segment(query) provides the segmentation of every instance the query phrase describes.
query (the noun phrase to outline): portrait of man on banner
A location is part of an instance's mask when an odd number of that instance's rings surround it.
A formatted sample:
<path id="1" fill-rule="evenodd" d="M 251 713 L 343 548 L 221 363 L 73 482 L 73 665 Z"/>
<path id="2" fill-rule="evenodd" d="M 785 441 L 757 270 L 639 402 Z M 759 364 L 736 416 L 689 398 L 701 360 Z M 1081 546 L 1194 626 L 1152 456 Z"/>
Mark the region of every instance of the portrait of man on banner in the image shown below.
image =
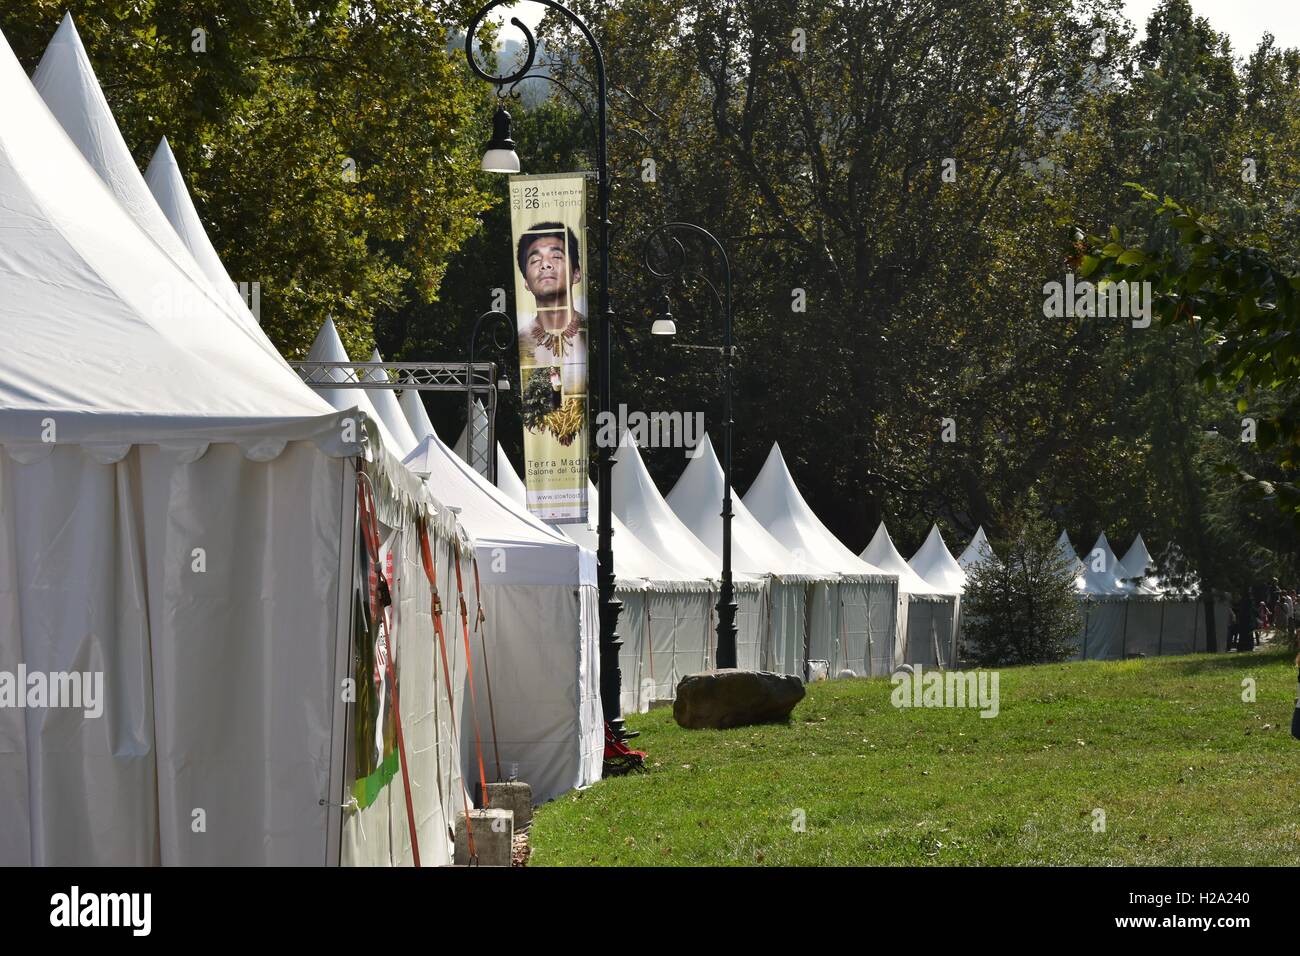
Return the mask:
<path id="1" fill-rule="evenodd" d="M 511 178 L 511 204 L 517 328 L 521 373 L 521 408 L 524 427 L 525 484 L 529 511 L 546 520 L 556 522 L 585 521 L 587 514 L 587 446 L 588 342 L 585 229 L 586 178 L 578 173 L 549 176 L 519 176 Z"/>

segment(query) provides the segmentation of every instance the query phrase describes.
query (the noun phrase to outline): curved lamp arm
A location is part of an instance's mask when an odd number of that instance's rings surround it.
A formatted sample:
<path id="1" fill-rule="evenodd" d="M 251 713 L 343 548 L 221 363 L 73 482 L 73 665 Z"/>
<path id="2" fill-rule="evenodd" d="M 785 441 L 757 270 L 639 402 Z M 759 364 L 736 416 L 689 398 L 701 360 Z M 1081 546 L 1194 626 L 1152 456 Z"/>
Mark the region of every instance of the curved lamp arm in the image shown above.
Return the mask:
<path id="1" fill-rule="evenodd" d="M 467 432 L 466 453 L 469 465 L 473 467 L 473 377 L 473 370 L 475 362 L 477 338 L 484 323 L 504 323 L 510 332 L 515 332 L 515 325 L 508 315 L 498 310 L 490 310 L 477 317 L 472 328 L 466 374 L 466 424 Z M 490 479 L 495 483 L 495 449 L 489 449 L 487 466 Z"/>

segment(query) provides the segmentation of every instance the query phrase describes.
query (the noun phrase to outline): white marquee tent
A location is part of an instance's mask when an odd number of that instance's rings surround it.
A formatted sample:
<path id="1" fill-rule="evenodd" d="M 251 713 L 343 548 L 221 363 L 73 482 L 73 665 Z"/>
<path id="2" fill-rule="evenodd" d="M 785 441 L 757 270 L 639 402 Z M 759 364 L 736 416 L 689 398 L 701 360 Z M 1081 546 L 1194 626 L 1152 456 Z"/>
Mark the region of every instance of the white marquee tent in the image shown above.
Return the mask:
<path id="1" fill-rule="evenodd" d="M 965 572 L 948 549 L 936 523 L 931 529 L 925 541 L 909 562 L 909 566 L 938 593 L 945 594 L 961 595 L 964 591 L 966 580 Z"/>
<path id="2" fill-rule="evenodd" d="M 958 559 L 958 563 L 962 570 L 966 571 L 975 566 L 995 558 L 995 554 L 983 528 L 980 525 L 966 548 Z"/>
<path id="3" fill-rule="evenodd" d="M 749 511 L 778 542 L 795 555 L 808 555 L 838 575 L 838 581 L 814 587 L 810 621 L 810 659 L 829 661 L 832 677 L 847 669 L 857 675 L 887 675 L 891 672 L 894 641 L 897 631 L 898 579 L 856 556 L 837 539 L 816 516 L 796 486 L 776 442 L 762 469 L 742 499 Z"/>
<path id="4" fill-rule="evenodd" d="M 616 597 L 624 603 L 617 629 L 623 644 L 620 654 L 621 684 L 621 707 L 623 712 L 645 712 L 655 701 L 672 699 L 681 677 L 711 668 L 715 649 L 711 610 L 716 600 L 715 584 L 705 576 L 692 576 L 669 563 L 640 542 L 615 514 L 611 525 L 615 552 Z M 557 525 L 556 529 L 595 552 L 598 545 L 597 520 L 599 501 L 597 489 L 589 482 L 589 519 L 586 523 Z M 510 466 L 506 480 L 522 489 L 522 482 Z M 503 473 L 498 465 L 498 481 Z"/>
<path id="5" fill-rule="evenodd" d="M 696 567 L 694 572 L 683 570 L 643 544 L 615 513 L 612 526 L 615 551 L 616 596 L 625 605 L 619 619 L 621 686 L 620 705 L 623 713 L 646 711 L 655 701 L 672 700 L 680 678 L 712 667 L 715 639 L 717 588 L 707 568 Z M 556 525 L 557 529 L 594 551 L 597 547 L 598 491 L 589 483 L 589 520 L 584 524 Z M 522 481 L 498 443 L 497 485 L 523 508 L 527 499 Z"/>
<path id="6" fill-rule="evenodd" d="M 523 511 L 513 501 L 475 472 L 434 434 L 428 434 L 405 462 L 414 473 L 424 477 L 447 505 L 457 508 L 460 522 L 474 538 L 480 576 L 488 652 L 487 668 L 476 666 L 474 675 L 479 723 L 485 734 L 491 724 L 488 706 L 490 680 L 496 731 L 495 745 L 484 740 L 484 758 L 495 763 L 497 746 L 504 775 L 529 782 L 535 801 L 542 802 L 601 779 L 604 742 L 599 683 L 598 627 L 595 555 Z M 468 751 L 467 729 L 462 725 L 463 750 Z"/>
<path id="7" fill-rule="evenodd" d="M 1132 567 L 1116 558 L 1103 532 L 1084 563 L 1083 582 L 1083 625 L 1078 656 L 1085 659 L 1120 659 L 1137 654 L 1148 656 L 1191 653 L 1206 650 L 1208 646 L 1203 604 L 1197 596 L 1165 592 L 1154 573 L 1154 566 L 1140 533 L 1125 556 L 1133 562 Z M 1226 650 L 1227 602 L 1216 601 L 1215 629 L 1218 650 Z"/>
<path id="8" fill-rule="evenodd" d="M 776 540 L 749 511 L 738 495 L 733 492 L 732 567 L 749 575 L 768 578 L 767 604 L 760 657 L 760 668 L 805 678 L 808 647 L 811 642 L 808 600 L 816 585 L 832 585 L 839 576 L 818 563 L 812 555 L 794 555 Z M 713 553 L 715 562 L 721 562 L 723 521 L 721 513 L 725 477 L 706 433 L 666 500 L 678 519 Z M 817 635 L 817 642 L 829 643 L 833 635 Z M 821 624 L 829 629 L 828 620 Z"/>
<path id="9" fill-rule="evenodd" d="M 898 632 L 892 665 L 921 663 L 926 666 L 949 666 L 955 662 L 958 618 L 957 597 L 949 593 L 941 593 L 917 574 L 896 549 L 883 521 L 860 557 L 888 573 L 897 575 L 899 595 Z"/>
<path id="10" fill-rule="evenodd" d="M 721 562 L 677 517 L 655 485 L 633 440 L 624 434 L 611 475 L 612 511 L 644 546 L 692 580 L 711 580 L 713 588 L 707 601 L 678 607 L 671 618 L 666 615 L 654 618 L 651 628 L 653 643 L 644 641 L 645 627 L 629 626 L 620 662 L 624 672 L 653 677 L 657 700 L 674 697 L 678 679 L 689 671 L 689 666 L 677 667 L 677 661 L 712 660 Z M 737 664 L 740 668 L 756 669 L 760 666 L 762 637 L 765 631 L 767 590 L 764 580 L 736 570 L 733 574 L 733 587 L 738 608 Z M 650 665 L 649 656 L 653 650 L 661 659 L 669 655 L 676 665 L 673 670 Z M 615 569 L 617 574 L 618 558 L 615 543 Z"/>
<path id="11" fill-rule="evenodd" d="M 346 859 L 350 827 L 340 819 L 349 766 L 347 712 L 336 690 L 349 669 L 355 565 L 356 474 L 364 431 L 349 438 L 355 412 L 332 412 L 250 334 L 186 259 L 140 225 L 47 108 L 0 36 L 0 287 L 0 323 L 5 343 L 0 362 L 0 671 L 102 673 L 103 713 L 95 719 L 76 707 L 0 708 L 0 862 L 24 864 L 323 864 Z M 423 518 L 433 524 L 440 555 L 459 531 L 412 478 L 378 447 L 370 474 L 384 528 L 403 532 Z M 415 814 L 426 861 L 446 862 L 449 807 L 432 784 L 416 797 Z M 436 694 L 431 678 L 420 689 L 418 645 L 406 627 L 398 632 L 404 722 Z M 376 815 L 371 840 L 388 861 L 409 861 L 412 850 L 400 825 L 389 841 Z M 411 754 L 411 773 L 433 784 L 443 751 L 431 732 L 426 756 Z M 413 618 L 422 598 L 417 581 L 399 597 Z M 208 833 L 193 831 L 193 808 L 205 808 Z"/>

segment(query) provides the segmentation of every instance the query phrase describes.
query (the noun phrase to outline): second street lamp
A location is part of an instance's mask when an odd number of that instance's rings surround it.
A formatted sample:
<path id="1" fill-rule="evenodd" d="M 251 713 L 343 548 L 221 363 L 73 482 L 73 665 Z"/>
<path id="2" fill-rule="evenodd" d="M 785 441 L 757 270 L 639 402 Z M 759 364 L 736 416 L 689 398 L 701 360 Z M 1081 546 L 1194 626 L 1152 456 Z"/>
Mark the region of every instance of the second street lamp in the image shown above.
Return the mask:
<path id="1" fill-rule="evenodd" d="M 717 251 L 723 268 L 724 284 L 722 294 L 707 277 L 697 273 L 690 274 L 705 283 L 712 291 L 722 312 L 724 337 L 722 347 L 695 345 L 676 345 L 682 348 L 703 348 L 721 352 L 724 396 L 724 431 L 723 454 L 724 490 L 722 505 L 722 577 L 718 605 L 716 669 L 735 668 L 737 664 L 737 603 L 735 599 L 731 561 L 732 496 L 731 491 L 733 426 L 731 373 L 733 353 L 732 280 L 729 258 L 721 242 L 707 230 L 690 222 L 668 222 L 649 232 L 643 246 L 643 258 L 646 269 L 657 279 L 670 280 L 684 275 L 687 251 L 678 236 L 700 239 Z M 652 334 L 670 336 L 676 333 L 676 324 L 671 315 L 669 296 L 665 292 L 659 312 L 652 327 Z M 668 250 L 667 264 L 656 264 L 652 254 L 656 241 Z"/>
<path id="2" fill-rule="evenodd" d="M 514 336 L 514 323 L 509 316 L 499 310 L 491 310 L 482 314 L 476 319 L 471 331 L 466 376 L 466 459 L 471 468 L 478 468 L 474 452 L 476 445 L 475 441 L 473 395 L 474 388 L 473 377 L 478 335 L 484 322 L 497 323 L 497 329 L 503 326 Z M 488 479 L 494 486 L 497 482 L 497 463 L 495 446 L 486 450 L 487 460 L 483 463 Z M 502 372 L 496 386 L 497 392 L 509 390 L 509 381 Z M 495 440 L 495 422 L 496 406 L 494 401 L 491 411 L 492 428 L 490 432 Z"/>
<path id="3" fill-rule="evenodd" d="M 619 654 L 622 644 L 615 632 L 623 604 L 616 598 L 612 543 L 612 449 L 598 444 L 596 449 L 598 482 L 598 579 L 600 639 L 600 683 L 603 717 L 618 740 L 628 739 L 620 712 L 621 675 L 619 668 Z M 600 349 L 598 402 L 601 410 L 611 410 L 612 341 L 613 312 L 610 300 L 609 202 L 610 198 L 607 146 L 607 90 L 603 55 L 599 43 L 585 22 L 556 0 L 532 0 L 563 15 L 585 37 L 592 51 L 597 94 L 596 145 L 599 275 Z M 524 34 L 527 46 L 524 66 L 507 76 L 493 76 L 480 68 L 473 55 L 474 36 L 485 17 L 497 7 L 514 4 L 515 0 L 490 0 L 469 22 L 464 42 L 467 61 L 472 73 L 500 88 L 516 85 L 530 75 L 537 49 L 536 38 L 518 18 L 512 17 L 509 22 Z M 519 170 L 509 129 L 509 114 L 499 108 L 494 121 L 494 135 L 482 168 Z M 544 74 L 534 74 L 536 78 L 552 80 Z"/>

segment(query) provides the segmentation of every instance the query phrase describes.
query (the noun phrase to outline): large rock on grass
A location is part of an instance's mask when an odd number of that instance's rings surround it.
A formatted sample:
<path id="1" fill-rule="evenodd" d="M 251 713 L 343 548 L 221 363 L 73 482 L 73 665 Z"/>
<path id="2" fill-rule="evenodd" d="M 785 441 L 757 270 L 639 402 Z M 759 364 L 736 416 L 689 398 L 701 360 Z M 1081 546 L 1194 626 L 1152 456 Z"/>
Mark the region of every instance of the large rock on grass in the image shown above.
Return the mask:
<path id="1" fill-rule="evenodd" d="M 688 729 L 714 728 L 719 729 L 786 720 L 795 706 L 805 695 L 804 684 L 798 677 L 767 672 L 733 669 L 707 671 L 686 676 L 679 683 L 673 708 L 674 718 L 679 725 Z"/>

